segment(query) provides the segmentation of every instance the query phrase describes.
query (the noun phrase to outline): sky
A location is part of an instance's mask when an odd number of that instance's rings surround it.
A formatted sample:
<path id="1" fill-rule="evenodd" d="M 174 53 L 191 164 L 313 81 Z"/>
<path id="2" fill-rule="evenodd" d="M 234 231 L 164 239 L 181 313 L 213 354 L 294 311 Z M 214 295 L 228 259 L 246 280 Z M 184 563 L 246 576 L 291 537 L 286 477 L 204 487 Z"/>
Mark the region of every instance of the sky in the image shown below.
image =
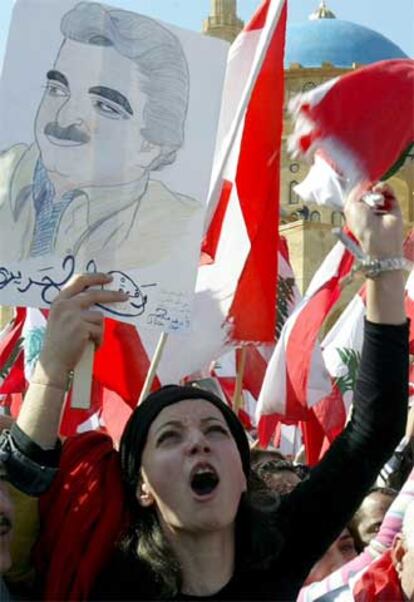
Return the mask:
<path id="1" fill-rule="evenodd" d="M 335 13 L 338 18 L 364 25 L 381 33 L 393 41 L 410 57 L 414 57 L 414 0 L 327 0 L 327 5 Z M 208 15 L 210 8 L 210 0 L 112 0 L 105 0 L 106 4 L 117 5 L 127 9 L 135 10 L 173 24 L 196 31 L 201 29 L 203 19 Z M 306 20 L 308 16 L 319 4 L 319 0 L 288 0 L 289 21 L 293 23 Z M 0 0 L 0 65 L 2 62 L 13 5 L 15 0 Z M 259 4 L 261 0 L 238 0 L 238 12 L 240 17 L 246 21 L 250 18 Z M 16 0 L 35 2 L 59 2 L 59 0 Z"/>

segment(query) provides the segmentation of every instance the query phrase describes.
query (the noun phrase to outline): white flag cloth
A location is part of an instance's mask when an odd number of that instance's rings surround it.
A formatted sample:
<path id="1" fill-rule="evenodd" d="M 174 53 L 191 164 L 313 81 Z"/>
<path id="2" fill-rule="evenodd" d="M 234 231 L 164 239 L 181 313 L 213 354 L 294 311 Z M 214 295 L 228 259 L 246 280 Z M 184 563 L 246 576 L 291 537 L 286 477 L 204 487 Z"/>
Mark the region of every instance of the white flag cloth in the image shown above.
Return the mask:
<path id="1" fill-rule="evenodd" d="M 365 312 L 365 304 L 362 294 L 356 294 L 324 339 L 321 345 L 323 350 L 323 356 L 326 367 L 331 377 L 335 382 L 340 390 L 345 407 L 345 412 L 347 413 L 352 402 L 356 375 L 362 350 Z"/>

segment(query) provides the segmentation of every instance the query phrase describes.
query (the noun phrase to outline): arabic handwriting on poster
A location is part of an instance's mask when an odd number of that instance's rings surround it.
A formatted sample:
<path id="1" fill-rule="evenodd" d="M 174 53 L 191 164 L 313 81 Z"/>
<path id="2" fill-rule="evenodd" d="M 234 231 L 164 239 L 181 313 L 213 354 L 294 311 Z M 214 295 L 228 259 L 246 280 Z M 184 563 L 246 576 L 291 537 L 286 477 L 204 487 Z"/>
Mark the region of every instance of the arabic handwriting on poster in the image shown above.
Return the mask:
<path id="1" fill-rule="evenodd" d="M 77 269 L 75 257 L 69 254 L 62 261 L 60 268 L 52 266 L 42 268 L 24 273 L 21 269 L 13 270 L 5 266 L 0 266 L 0 290 L 11 288 L 22 295 L 29 294 L 39 296 L 43 304 L 50 305 L 56 296 L 69 281 L 75 273 L 84 270 Z M 120 317 L 136 317 L 144 315 L 148 301 L 148 295 L 143 292 L 144 289 L 156 287 L 157 283 L 139 285 L 127 274 L 119 270 L 113 270 L 108 272 L 113 278 L 110 287 L 128 293 L 129 297 L 126 302 L 115 306 L 101 304 L 97 305 L 112 315 Z M 93 273 L 98 271 L 95 260 L 91 260 L 87 266 L 87 272 Z"/>
<path id="2" fill-rule="evenodd" d="M 102 304 L 97 304 L 97 306 L 105 310 L 114 316 L 125 317 L 137 317 L 144 314 L 148 300 L 148 295 L 145 294 L 142 289 L 157 287 L 156 283 L 142 285 L 138 286 L 134 280 L 127 274 L 118 270 L 111 270 L 107 272 L 113 278 L 109 288 L 127 293 L 129 297 L 125 303 L 119 303 L 110 306 Z M 98 270 L 95 260 L 91 260 L 87 265 L 86 271 L 90 273 L 96 273 Z"/>
<path id="3" fill-rule="evenodd" d="M 13 284 L 17 292 L 23 294 L 34 291 L 38 292 L 43 303 L 50 305 L 55 297 L 75 273 L 75 259 L 72 255 L 68 255 L 63 259 L 61 269 L 62 267 L 63 273 L 60 277 L 54 272 L 52 267 L 43 268 L 36 271 L 36 275 L 30 274 L 25 274 L 20 270 L 14 272 L 5 267 L 0 267 L 0 291 Z"/>
<path id="4" fill-rule="evenodd" d="M 160 295 L 160 298 L 156 306 L 155 310 L 148 314 L 146 320 L 148 325 L 161 327 L 168 332 L 175 332 L 188 329 L 190 325 L 190 314 L 191 306 L 185 293 L 163 290 Z"/>

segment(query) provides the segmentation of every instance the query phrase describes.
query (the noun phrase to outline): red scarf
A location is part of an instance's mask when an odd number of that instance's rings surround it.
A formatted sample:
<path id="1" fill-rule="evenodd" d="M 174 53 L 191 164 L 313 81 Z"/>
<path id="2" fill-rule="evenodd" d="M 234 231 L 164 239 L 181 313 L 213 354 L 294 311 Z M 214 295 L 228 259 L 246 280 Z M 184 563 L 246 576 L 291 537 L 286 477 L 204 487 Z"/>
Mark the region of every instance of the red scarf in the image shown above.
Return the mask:
<path id="1" fill-rule="evenodd" d="M 97 576 L 106 565 L 114 549 L 114 544 L 126 522 L 125 499 L 121 478 L 118 454 L 113 448 L 112 440 L 106 435 L 93 431 L 69 439 L 65 442 L 59 472 L 51 488 L 40 500 L 41 534 L 35 550 L 35 563 L 44 585 L 44 598 L 48 600 L 71 600 L 82 601 L 88 598 Z"/>

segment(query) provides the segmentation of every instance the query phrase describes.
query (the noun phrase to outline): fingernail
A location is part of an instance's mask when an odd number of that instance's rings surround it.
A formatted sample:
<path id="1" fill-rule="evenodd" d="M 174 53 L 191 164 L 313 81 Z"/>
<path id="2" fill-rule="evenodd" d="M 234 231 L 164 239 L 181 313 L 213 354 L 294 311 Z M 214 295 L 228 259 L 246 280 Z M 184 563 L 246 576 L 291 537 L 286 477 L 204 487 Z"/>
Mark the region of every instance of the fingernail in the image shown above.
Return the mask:
<path id="1" fill-rule="evenodd" d="M 112 281 L 113 280 L 113 276 L 110 274 L 106 274 L 106 277 L 108 281 Z"/>

